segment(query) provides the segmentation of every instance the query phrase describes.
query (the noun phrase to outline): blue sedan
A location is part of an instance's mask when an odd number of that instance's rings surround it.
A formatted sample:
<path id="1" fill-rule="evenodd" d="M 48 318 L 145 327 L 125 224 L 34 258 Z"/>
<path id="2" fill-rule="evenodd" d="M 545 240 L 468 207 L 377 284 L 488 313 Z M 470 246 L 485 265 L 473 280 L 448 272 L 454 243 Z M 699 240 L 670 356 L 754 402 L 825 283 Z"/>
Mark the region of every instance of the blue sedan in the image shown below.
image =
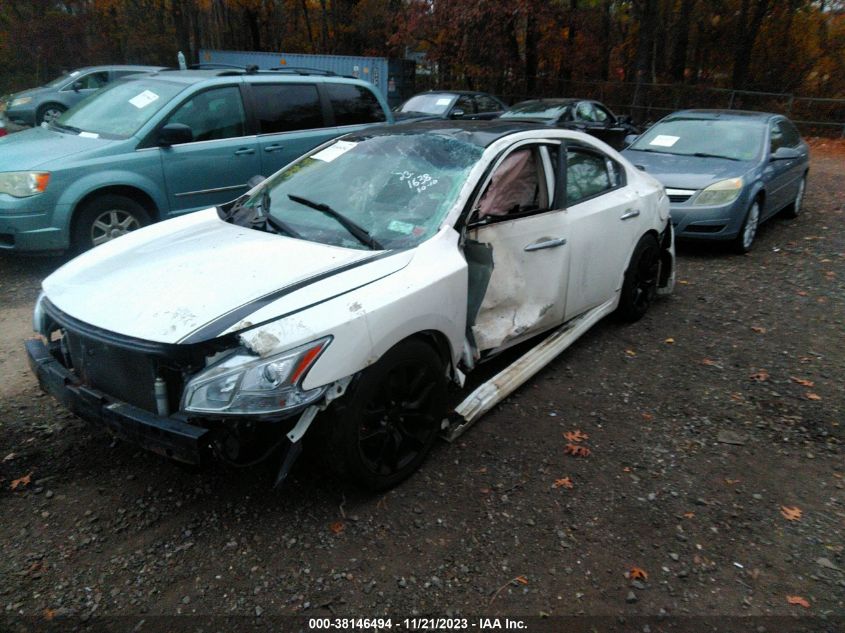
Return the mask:
<path id="1" fill-rule="evenodd" d="M 736 252 L 745 253 L 751 249 L 760 223 L 780 212 L 794 218 L 800 213 L 809 165 L 809 151 L 794 125 L 786 118 L 777 114 L 728 110 L 686 110 L 667 116 L 634 141 L 623 153 L 629 160 L 655 177 L 665 186 L 671 203 L 671 216 L 677 238 L 731 241 Z"/>

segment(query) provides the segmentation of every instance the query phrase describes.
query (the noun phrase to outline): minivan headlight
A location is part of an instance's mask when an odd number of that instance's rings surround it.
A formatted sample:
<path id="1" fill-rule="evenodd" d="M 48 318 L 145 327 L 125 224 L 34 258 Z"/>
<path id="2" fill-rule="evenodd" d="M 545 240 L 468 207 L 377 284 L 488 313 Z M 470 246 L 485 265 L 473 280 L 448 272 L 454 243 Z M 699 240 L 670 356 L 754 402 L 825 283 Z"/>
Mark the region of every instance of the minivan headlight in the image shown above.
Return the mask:
<path id="1" fill-rule="evenodd" d="M 0 172 L 0 193 L 5 193 L 18 198 L 33 196 L 41 193 L 47 188 L 50 178 L 50 172 Z"/>
<path id="2" fill-rule="evenodd" d="M 744 183 L 742 178 L 740 177 L 720 181 L 709 186 L 699 193 L 695 201 L 695 205 L 720 205 L 729 203 L 736 199 L 741 193 Z"/>
<path id="3" fill-rule="evenodd" d="M 28 96 L 26 97 L 20 97 L 16 98 L 11 101 L 10 107 L 14 107 L 27 104 L 31 102 L 33 98 Z"/>
<path id="4" fill-rule="evenodd" d="M 276 413 L 317 400 L 325 391 L 325 386 L 303 391 L 300 386 L 304 376 L 331 341 L 331 336 L 267 358 L 260 358 L 244 353 L 236 353 L 209 367 L 192 378 L 184 389 L 182 409 L 189 412 L 216 414 L 265 414 Z"/>

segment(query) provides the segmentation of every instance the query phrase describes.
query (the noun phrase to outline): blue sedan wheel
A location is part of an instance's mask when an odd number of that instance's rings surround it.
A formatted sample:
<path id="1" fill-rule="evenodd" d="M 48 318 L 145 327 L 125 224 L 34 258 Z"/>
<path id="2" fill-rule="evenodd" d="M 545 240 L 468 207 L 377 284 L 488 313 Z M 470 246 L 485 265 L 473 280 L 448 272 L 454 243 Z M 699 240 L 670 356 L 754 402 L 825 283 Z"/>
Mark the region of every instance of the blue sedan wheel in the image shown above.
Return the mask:
<path id="1" fill-rule="evenodd" d="M 759 201 L 755 200 L 749 209 L 747 213 L 741 229 L 734 243 L 734 248 L 738 253 L 743 254 L 750 251 L 757 233 L 760 217 L 760 208 Z"/>
<path id="2" fill-rule="evenodd" d="M 803 198 L 805 193 L 806 183 L 806 176 L 803 176 L 800 181 L 797 193 L 793 202 L 783 211 L 783 215 L 788 218 L 794 218 L 798 216 L 802 210 Z"/>

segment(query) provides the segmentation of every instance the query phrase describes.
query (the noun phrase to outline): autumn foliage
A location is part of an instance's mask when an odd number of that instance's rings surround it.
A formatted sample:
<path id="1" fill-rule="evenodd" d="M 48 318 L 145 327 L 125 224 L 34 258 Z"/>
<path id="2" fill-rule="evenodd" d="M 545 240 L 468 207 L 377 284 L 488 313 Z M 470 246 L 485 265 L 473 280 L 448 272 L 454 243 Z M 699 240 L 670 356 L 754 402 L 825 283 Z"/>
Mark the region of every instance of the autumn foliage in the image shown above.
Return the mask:
<path id="1" fill-rule="evenodd" d="M 413 52 L 426 60 L 420 83 L 440 86 L 479 88 L 513 96 L 566 93 L 574 80 L 609 80 L 743 88 L 845 98 L 845 2 L 841 0 L 705 0 L 130 0 L 2 0 L 0 8 L 0 92 L 40 84 L 68 68 L 97 63 L 142 63 L 174 65 L 178 49 L 194 62 L 201 48 L 401 57 Z"/>

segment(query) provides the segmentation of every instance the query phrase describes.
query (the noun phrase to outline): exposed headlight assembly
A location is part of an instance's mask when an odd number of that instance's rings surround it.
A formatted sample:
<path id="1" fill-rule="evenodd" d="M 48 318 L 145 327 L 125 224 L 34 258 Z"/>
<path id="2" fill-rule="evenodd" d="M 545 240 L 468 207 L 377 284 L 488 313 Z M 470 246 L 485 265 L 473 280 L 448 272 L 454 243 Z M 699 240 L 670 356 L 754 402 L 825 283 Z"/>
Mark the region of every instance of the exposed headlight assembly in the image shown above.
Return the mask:
<path id="1" fill-rule="evenodd" d="M 332 337 L 327 337 L 273 356 L 261 358 L 239 352 L 229 356 L 196 375 L 186 385 L 183 396 L 182 409 L 189 412 L 215 414 L 267 414 L 276 413 L 315 401 L 326 391 L 324 387 L 303 391 L 299 385 L 307 372 L 330 342 Z"/>
<path id="2" fill-rule="evenodd" d="M 700 192 L 695 201 L 694 205 L 710 205 L 712 206 L 726 204 L 735 200 L 741 193 L 744 183 L 741 177 L 720 181 L 711 185 Z"/>
<path id="3" fill-rule="evenodd" d="M 26 97 L 20 97 L 16 98 L 11 101 L 10 107 L 14 107 L 24 105 L 31 102 L 33 98 L 28 96 Z"/>
<path id="4" fill-rule="evenodd" d="M 47 188 L 50 178 L 50 172 L 0 172 L 0 193 L 8 194 L 14 197 L 22 198 L 36 195 L 43 192 Z"/>

